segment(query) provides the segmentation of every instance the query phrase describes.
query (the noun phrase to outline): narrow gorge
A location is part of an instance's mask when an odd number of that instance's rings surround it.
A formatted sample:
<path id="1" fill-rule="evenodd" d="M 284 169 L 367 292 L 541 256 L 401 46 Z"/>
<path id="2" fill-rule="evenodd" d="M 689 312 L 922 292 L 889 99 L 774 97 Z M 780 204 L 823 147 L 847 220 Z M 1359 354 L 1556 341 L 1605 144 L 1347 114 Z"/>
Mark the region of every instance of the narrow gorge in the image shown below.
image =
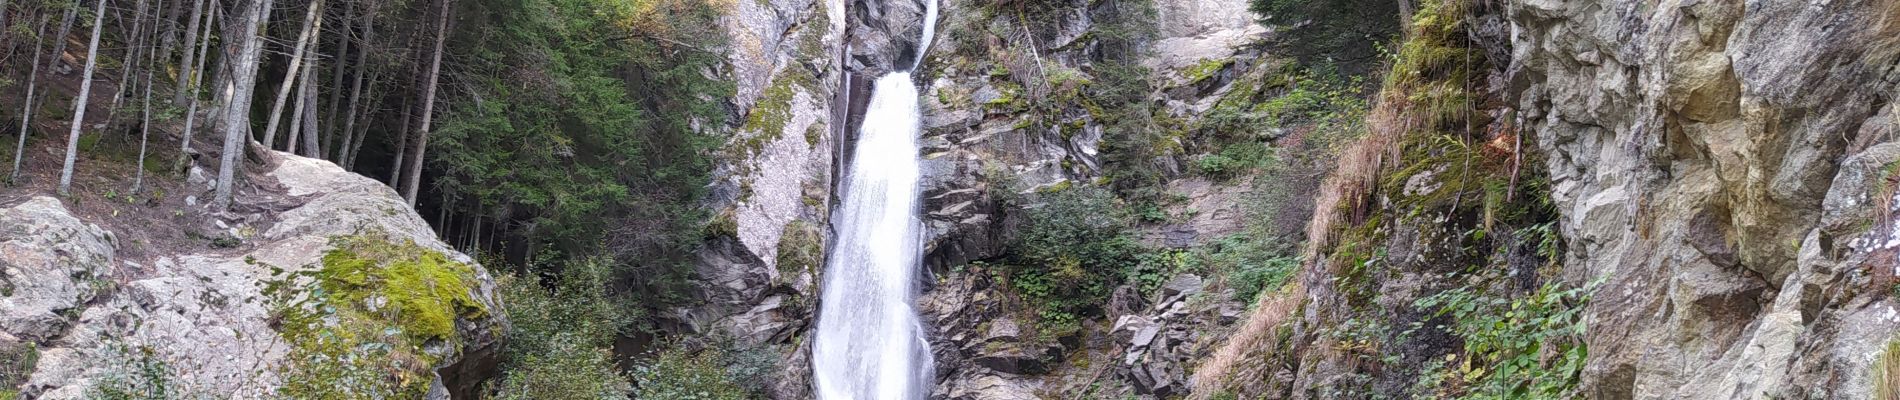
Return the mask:
<path id="1" fill-rule="evenodd" d="M 0 158 L 13 164 L 0 181 L 0 399 L 943 399 L 1900 399 L 1900 43 L 1900 0 L 1678 0 L 0 0 Z"/>

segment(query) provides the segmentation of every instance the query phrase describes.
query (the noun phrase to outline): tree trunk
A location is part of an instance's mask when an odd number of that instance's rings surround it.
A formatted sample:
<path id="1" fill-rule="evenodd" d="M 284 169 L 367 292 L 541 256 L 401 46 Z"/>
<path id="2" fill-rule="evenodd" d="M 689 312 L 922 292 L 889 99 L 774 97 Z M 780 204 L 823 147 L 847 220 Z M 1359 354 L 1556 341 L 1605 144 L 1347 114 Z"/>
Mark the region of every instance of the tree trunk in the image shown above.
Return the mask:
<path id="1" fill-rule="evenodd" d="M 410 131 L 412 126 L 410 122 L 414 114 L 413 109 L 414 105 L 409 97 L 405 96 L 403 102 L 402 124 L 399 129 L 395 149 L 398 153 L 392 160 L 389 182 L 392 188 L 400 188 L 405 169 L 406 161 L 410 139 Z"/>
<path id="2" fill-rule="evenodd" d="M 215 9 L 206 18 L 204 29 L 204 40 L 198 43 L 196 64 L 191 66 L 184 74 L 185 78 L 184 88 L 177 91 L 180 96 L 189 93 L 186 120 L 181 141 L 180 166 L 188 158 L 191 151 L 191 141 L 194 134 L 198 107 L 198 89 L 202 82 L 204 69 L 209 50 L 211 22 L 215 20 L 218 15 Z"/>
<path id="3" fill-rule="evenodd" d="M 263 142 L 264 146 L 268 148 L 274 148 L 275 140 L 275 133 L 284 107 L 295 81 L 301 81 L 299 73 L 305 63 L 304 54 L 308 46 L 313 30 L 319 32 L 321 23 L 323 0 L 313 0 L 308 6 L 305 19 L 302 25 L 290 59 L 290 65 L 285 74 L 268 117 Z M 287 144 L 286 148 L 292 147 Z"/>
<path id="4" fill-rule="evenodd" d="M 337 136 L 341 136 L 341 143 L 336 150 L 336 161 L 348 170 L 352 168 L 356 149 L 361 146 L 352 144 L 356 137 L 354 128 L 359 110 L 363 108 L 360 104 L 365 78 L 369 72 L 367 63 L 369 43 L 374 41 L 375 8 L 370 8 L 366 13 L 363 24 L 364 28 L 364 48 L 358 50 L 355 63 L 356 67 L 347 105 L 347 111 L 343 121 L 343 128 L 339 133 L 331 135 L 330 139 L 337 140 Z M 330 127 L 337 127 L 334 117 L 335 107 L 339 104 L 333 95 Z M 339 59 L 338 68 L 343 66 Z M 347 33 L 343 40 L 347 41 Z"/>
<path id="5" fill-rule="evenodd" d="M 315 84 L 316 80 L 316 57 L 312 53 L 306 56 L 307 64 L 303 74 L 304 98 L 302 113 L 305 117 L 302 127 L 304 152 L 300 153 L 308 157 L 319 158 L 324 154 L 320 145 L 323 132 L 319 130 L 317 114 L 318 91 Z"/>
<path id="6" fill-rule="evenodd" d="M 446 39 L 452 0 L 442 0 L 437 19 L 437 36 L 434 43 L 434 48 L 423 94 L 423 105 L 416 139 L 412 149 L 402 192 L 409 205 L 413 208 L 416 203 L 417 192 L 429 134 L 431 129 L 432 115 Z"/>
<path id="7" fill-rule="evenodd" d="M 284 151 L 294 154 L 299 154 L 300 137 L 312 134 L 302 129 L 303 121 L 306 117 L 314 118 L 314 116 L 307 116 L 305 111 L 308 100 L 304 89 L 312 82 L 308 78 L 310 70 L 306 69 L 296 76 L 296 85 L 299 89 L 292 111 L 293 116 L 287 129 L 288 133 Z M 299 59 L 292 62 L 303 63 L 307 60 Z M 290 85 L 287 79 L 286 85 Z"/>
<path id="8" fill-rule="evenodd" d="M 18 181 L 24 147 L 27 137 L 31 134 L 30 124 L 34 109 L 32 106 L 34 97 L 43 47 L 45 30 L 47 23 L 46 16 L 42 16 L 35 33 L 34 58 L 27 80 L 26 96 L 24 101 L 18 140 L 14 154 L 12 169 L 8 180 L 13 183 Z"/>
<path id="9" fill-rule="evenodd" d="M 359 129 L 356 124 L 359 114 L 366 118 L 374 115 L 374 109 L 379 106 L 379 102 L 374 103 L 370 100 L 359 102 L 355 100 L 358 94 L 353 94 L 347 115 L 344 119 L 346 126 L 340 133 L 343 137 L 336 151 L 338 163 L 348 170 L 354 171 L 354 165 L 370 126 L 366 123 Z M 380 80 L 380 73 L 370 72 L 368 89 L 358 89 L 374 91 Z"/>
<path id="10" fill-rule="evenodd" d="M 10 3 L 8 0 L 0 0 L 0 49 L 6 49 L 9 54 L 13 48 L 8 41 L 9 31 L 7 23 L 8 19 L 6 11 Z"/>
<path id="11" fill-rule="evenodd" d="M 351 46 L 351 30 L 356 14 L 356 1 L 342 0 L 346 6 L 341 28 L 337 30 L 337 51 L 335 52 L 331 86 L 332 90 L 323 123 L 330 129 L 334 129 L 339 126 L 337 119 L 340 108 L 347 108 L 342 102 L 344 77 L 347 71 L 346 67 L 350 64 L 343 61 L 348 57 Z M 327 140 L 332 141 L 340 134 L 333 132 L 323 137 Z M 360 75 L 366 72 L 359 64 L 354 73 Z M 373 12 L 370 12 L 366 20 L 373 21 Z M 340 135 L 346 136 L 350 133 L 345 129 Z M 326 142 L 324 148 L 328 148 L 334 143 Z M 366 48 L 358 51 L 367 54 Z M 365 48 L 369 40 L 365 38 Z M 341 161 L 341 156 L 334 161 Z"/>
<path id="12" fill-rule="evenodd" d="M 78 141 L 84 126 L 84 120 L 97 61 L 99 43 L 103 25 L 103 19 L 107 0 L 99 0 L 96 6 L 94 24 L 89 44 L 87 58 L 81 78 L 81 86 L 75 102 L 74 113 L 69 134 L 62 172 L 57 192 L 62 196 L 70 196 L 70 187 L 75 168 Z M 77 2 L 73 7 L 78 7 Z"/>
<path id="13" fill-rule="evenodd" d="M 169 60 L 177 40 L 177 24 L 166 22 L 176 20 L 182 11 L 183 0 L 171 2 L 171 7 L 156 18 L 155 23 L 163 24 L 164 30 L 161 36 L 159 51 L 155 54 L 159 56 L 152 59 L 151 64 L 155 66 L 160 64 L 155 60 L 160 58 Z M 161 6 L 156 8 L 165 9 Z M 154 31 L 158 30 L 155 26 Z"/>
<path id="14" fill-rule="evenodd" d="M 63 62 L 62 57 L 67 45 L 67 38 L 74 23 L 80 6 L 76 4 L 68 8 L 62 20 L 61 27 L 56 35 L 51 38 L 54 39 L 54 47 L 51 53 L 52 59 L 48 61 L 48 68 L 55 68 Z M 34 103 L 33 110 L 39 110 L 44 104 L 47 98 L 52 96 L 43 96 Z"/>
<path id="15" fill-rule="evenodd" d="M 195 89 L 195 83 L 202 79 L 196 77 L 201 69 L 202 60 L 204 49 L 194 53 L 191 48 L 196 45 L 203 49 L 204 44 L 198 44 L 200 28 L 201 24 L 209 25 L 211 7 L 205 4 L 205 0 L 194 0 L 192 11 L 184 43 L 184 53 L 182 61 L 178 64 L 181 69 L 185 69 L 177 80 L 180 86 Z M 195 90 L 176 90 L 174 95 L 173 104 L 177 105 L 186 103 L 188 94 L 195 97 Z M 203 40 L 207 43 L 210 41 L 209 26 L 204 26 Z M 185 136 L 189 137 L 190 133 L 188 129 Z"/>
<path id="16" fill-rule="evenodd" d="M 146 43 L 148 36 L 143 34 L 144 12 L 146 5 L 146 0 L 138 0 L 135 7 L 131 32 L 133 43 L 127 50 L 121 66 L 121 76 L 118 81 L 118 89 L 109 108 L 109 115 L 115 115 L 125 98 L 129 95 L 126 89 L 133 76 L 131 72 L 136 69 L 142 50 L 150 46 Z M 108 118 L 109 123 L 117 118 Z"/>
<path id="17" fill-rule="evenodd" d="M 141 105 L 142 106 L 140 128 L 141 137 L 138 157 L 135 166 L 135 179 L 127 195 L 136 196 L 142 189 L 142 179 L 145 168 L 151 123 L 151 110 L 152 92 L 155 85 L 154 76 L 154 70 L 161 66 L 159 61 L 163 52 L 146 52 L 146 64 Z M 160 30 L 159 25 L 163 22 L 162 15 L 155 14 L 150 34 L 158 35 Z M 164 9 L 164 0 L 159 0 L 159 4 L 154 7 L 155 11 Z M 173 2 L 177 4 L 182 2 Z"/>
<path id="18" fill-rule="evenodd" d="M 232 201 L 233 183 L 237 175 L 241 154 L 250 140 L 249 129 L 249 105 L 252 99 L 262 45 L 261 34 L 271 9 L 271 0 L 250 0 L 240 2 L 237 9 L 240 13 L 226 22 L 226 41 L 223 52 L 229 69 L 221 80 L 220 89 L 222 119 L 218 127 L 223 132 L 223 145 L 212 207 L 216 211 L 226 211 Z"/>
<path id="19" fill-rule="evenodd" d="M 140 128 L 141 138 L 138 157 L 135 166 L 135 179 L 127 195 L 137 196 L 142 187 L 142 179 L 145 166 L 146 153 L 151 122 L 151 96 L 153 84 L 153 70 L 157 65 L 157 53 L 152 53 L 147 57 L 151 65 L 145 70 Z"/>

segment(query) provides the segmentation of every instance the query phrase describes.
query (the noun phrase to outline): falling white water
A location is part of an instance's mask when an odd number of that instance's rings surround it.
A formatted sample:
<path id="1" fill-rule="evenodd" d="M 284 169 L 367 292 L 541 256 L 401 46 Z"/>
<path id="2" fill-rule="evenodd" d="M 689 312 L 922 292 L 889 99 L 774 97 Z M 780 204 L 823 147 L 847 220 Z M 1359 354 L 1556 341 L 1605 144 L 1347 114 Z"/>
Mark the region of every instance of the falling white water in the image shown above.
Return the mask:
<path id="1" fill-rule="evenodd" d="M 934 26 L 937 19 L 937 0 L 927 0 L 925 3 L 925 13 L 922 34 L 916 50 L 916 54 L 912 64 L 912 69 L 914 70 L 920 67 L 934 36 Z"/>
<path id="2" fill-rule="evenodd" d="M 919 127 L 918 93 L 908 72 L 888 74 L 876 81 L 841 198 L 843 206 L 834 217 L 836 237 L 826 270 L 817 333 L 813 349 L 816 387 L 820 399 L 829 400 L 894 400 L 923 398 L 932 360 L 911 300 L 916 295 L 920 248 L 918 135 Z"/>
<path id="3" fill-rule="evenodd" d="M 876 80 L 841 196 L 842 206 L 833 217 L 835 237 L 826 269 L 818 325 L 813 346 L 814 379 L 818 398 L 826 400 L 900 400 L 925 398 L 932 378 L 932 355 L 912 302 L 918 291 L 921 234 L 919 173 L 920 96 L 909 72 L 895 72 Z M 913 67 L 921 62 L 934 32 L 936 4 L 931 0 L 926 5 L 925 25 Z"/>

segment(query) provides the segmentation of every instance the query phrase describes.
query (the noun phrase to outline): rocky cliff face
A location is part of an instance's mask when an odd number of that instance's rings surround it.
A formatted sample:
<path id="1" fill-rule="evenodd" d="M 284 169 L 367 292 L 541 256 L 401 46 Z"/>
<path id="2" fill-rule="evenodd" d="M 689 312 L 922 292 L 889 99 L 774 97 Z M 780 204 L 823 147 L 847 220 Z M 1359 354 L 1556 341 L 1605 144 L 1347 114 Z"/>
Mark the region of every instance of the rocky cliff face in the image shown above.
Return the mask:
<path id="1" fill-rule="evenodd" d="M 1350 217 L 1382 252 L 1347 256 L 1328 245 L 1288 303 L 1256 308 L 1299 322 L 1258 356 L 1298 367 L 1250 372 L 1290 397 L 1326 397 L 1328 386 L 1407 394 L 1431 359 L 1456 352 L 1461 342 L 1451 333 L 1354 332 L 1370 320 L 1399 325 L 1441 320 L 1415 302 L 1469 284 L 1459 267 L 1494 266 L 1513 279 L 1486 284 L 1520 297 L 1547 283 L 1594 288 L 1581 317 L 1588 325 L 1582 395 L 1595 398 L 1865 398 L 1900 315 L 1890 300 L 1896 282 L 1892 256 L 1894 132 L 1900 7 L 1887 0 L 1830 3 L 1576 2 L 1519 1 L 1471 8 L 1454 32 L 1483 67 L 1467 81 L 1477 103 L 1473 143 L 1531 163 L 1509 171 L 1542 186 L 1494 206 L 1452 166 L 1392 165 L 1406 174 L 1365 200 L 1366 209 L 1426 210 Z M 1000 256 L 1018 223 L 1005 198 L 1101 181 L 1118 172 L 1103 160 L 1104 116 L 1077 97 L 1075 89 L 1100 76 L 1106 2 L 1056 2 L 1031 10 L 989 10 L 985 4 L 945 0 L 937 37 L 917 75 L 925 91 L 926 258 L 936 286 L 920 302 L 936 336 L 940 397 L 1007 399 L 1071 392 L 1103 375 L 1123 379 L 1122 392 L 1164 396 L 1202 387 L 1187 382 L 1220 337 L 1239 314 L 1228 304 L 1123 295 L 1089 335 L 1050 342 L 1025 339 L 1017 305 L 982 271 L 954 267 Z M 731 164 L 717 204 L 728 209 L 736 230 L 705 253 L 713 304 L 686 319 L 778 347 L 796 365 L 823 254 L 787 269 L 787 250 L 822 242 L 831 175 L 849 143 L 849 83 L 834 71 L 851 71 L 862 79 L 909 67 L 923 2 L 741 3 L 731 21 L 741 132 L 733 147 L 750 150 Z M 1153 3 L 1152 35 L 1137 43 L 1156 114 L 1188 127 L 1231 94 L 1242 93 L 1274 62 L 1250 45 L 1265 34 L 1241 1 L 1171 1 Z M 1189 247 L 1238 229 L 1232 213 L 1208 212 L 1145 230 L 1147 243 L 1162 247 Z M 1165 190 L 1193 199 L 1195 209 L 1232 210 L 1237 184 L 1178 179 Z M 1488 254 L 1464 252 L 1470 230 L 1495 225 L 1514 229 L 1549 228 L 1555 244 L 1540 245 L 1533 229 L 1484 240 Z M 1350 336 L 1387 341 L 1396 362 L 1370 375 Z M 1173 177 L 1197 142 L 1173 135 L 1155 143 L 1169 150 L 1153 160 Z M 1357 279 L 1351 262 L 1374 260 L 1385 270 L 1356 288 L 1321 288 Z M 1400 140 L 1390 149 L 1404 163 L 1415 147 Z M 1468 188 L 1477 199 L 1434 196 Z M 1181 275 L 1177 294 L 1201 289 Z M 1498 210 L 1521 210 L 1532 215 L 1496 217 Z M 1081 368 L 1074 360 L 1109 361 Z"/>
<path id="2" fill-rule="evenodd" d="M 1894 101 L 1900 81 L 1900 4 L 1878 0 L 1837 2 L 1614 2 L 1590 5 L 1539 1 L 1513 2 L 1503 11 L 1510 25 L 1511 102 L 1545 154 L 1568 254 L 1563 270 L 1567 280 L 1608 279 L 1588 308 L 1590 360 L 1584 380 L 1585 394 L 1597 398 L 1874 398 L 1875 365 L 1900 326 L 1896 309 L 1892 228 L 1894 141 L 1900 113 Z"/>
<path id="3" fill-rule="evenodd" d="M 279 154 L 274 167 L 252 179 L 282 191 L 264 203 L 273 212 L 219 216 L 216 224 L 229 231 L 202 234 L 223 239 L 208 246 L 201 241 L 157 250 L 150 242 L 137 257 L 120 257 L 123 237 L 143 237 L 136 232 L 113 232 L 75 216 L 60 199 L 30 196 L 0 207 L 0 327 L 0 354 L 9 366 L 27 374 L 18 394 L 43 399 L 92 398 L 111 388 L 159 386 L 184 397 L 270 397 L 295 388 L 342 384 L 331 380 L 370 377 L 360 386 L 441 398 L 472 394 L 479 382 L 494 374 L 505 324 L 490 275 L 479 265 L 435 238 L 434 232 L 389 187 L 326 162 Z M 425 283 L 441 289 L 424 292 L 386 278 L 395 267 L 436 274 Z M 316 338 L 356 334 L 367 325 L 380 334 L 333 345 Z M 345 285 L 334 278 L 345 267 L 357 277 Z M 406 382 L 374 384 L 398 375 Z M 154 229 L 198 229 L 194 227 L 150 227 Z M 193 188 L 209 191 L 197 180 Z"/>
<path id="4" fill-rule="evenodd" d="M 809 347 L 803 337 L 813 321 L 828 229 L 833 167 L 844 122 L 833 106 L 842 75 L 845 5 L 842 1 L 803 0 L 731 1 L 722 21 L 727 37 L 728 74 L 736 85 L 729 127 L 712 128 L 733 133 L 718 160 L 712 197 L 706 205 L 718 214 L 705 245 L 699 252 L 700 305 L 675 311 L 671 318 L 679 322 L 676 333 L 693 337 L 726 337 L 743 350 L 761 350 L 777 354 L 782 376 L 772 385 L 776 398 L 809 398 Z"/>
<path id="5" fill-rule="evenodd" d="M 1245 339 L 1238 353 L 1298 365 L 1234 372 L 1228 383 L 1244 395 L 1303 398 L 1433 395 L 1466 383 L 1437 374 L 1466 357 L 1506 354 L 1496 346 L 1473 351 L 1474 337 L 1456 310 L 1446 311 L 1444 293 L 1481 294 L 1509 306 L 1508 324 L 1522 324 L 1531 309 L 1581 307 L 1576 313 L 1538 314 L 1583 325 L 1580 331 L 1541 338 L 1516 368 L 1578 368 L 1573 384 L 1554 374 L 1539 380 L 1560 395 L 1593 398 L 1890 398 L 1896 327 L 1893 235 L 1895 96 L 1900 86 L 1900 8 L 1892 2 L 1510 2 L 1499 5 L 1427 0 L 1387 85 L 1368 137 L 1347 154 L 1321 207 L 1341 210 L 1314 222 L 1316 244 L 1300 286 L 1257 307 L 1256 320 L 1287 321 L 1293 340 Z M 1444 99 L 1443 81 L 1459 86 L 1469 111 L 1445 115 L 1417 105 Z M 1576 288 L 1587 295 L 1550 297 L 1551 286 Z M 1460 371 L 1490 378 L 1507 371 Z M 1454 63 L 1431 54 L 1462 54 Z"/>
<path id="6" fill-rule="evenodd" d="M 1102 143 L 1108 113 L 1133 113 L 1120 104 L 1092 105 L 1081 91 L 1108 68 L 1100 60 L 1103 33 L 1127 29 L 1156 32 L 1132 44 L 1144 56 L 1123 62 L 1146 69 L 1137 80 L 1160 89 L 1138 100 L 1160 115 L 1180 118 L 1180 125 L 1193 125 L 1249 71 L 1266 63 L 1250 45 L 1264 33 L 1241 1 L 1158 1 L 1150 11 L 1143 2 L 1053 2 L 1028 11 L 954 0 L 942 2 L 938 36 L 921 68 L 925 97 L 923 153 L 927 269 L 935 275 L 935 284 L 920 301 L 936 355 L 939 382 L 932 397 L 955 399 L 1027 399 L 1057 396 L 1103 397 L 1183 395 L 1190 363 L 1203 355 L 1241 311 L 1230 292 L 1203 289 L 1201 276 L 1180 275 L 1155 298 L 1145 298 L 1131 286 L 1118 289 L 1105 317 L 1092 321 L 1075 337 L 1047 338 L 1033 333 L 1034 305 L 1024 304 L 983 267 L 962 267 L 970 262 L 1001 257 L 1022 222 L 1019 206 L 1006 201 L 1080 185 L 1101 184 L 1118 171 L 1105 165 Z M 1237 231 L 1240 183 L 1214 184 L 1202 179 L 1183 179 L 1162 189 L 1205 211 L 1144 230 L 1150 245 L 1183 248 L 1205 243 Z M 1178 173 L 1183 152 L 1174 151 L 1153 160 Z M 1119 12 L 1141 13 L 1137 27 L 1111 22 Z M 1179 150 L 1187 139 L 1176 136 L 1163 145 Z"/>

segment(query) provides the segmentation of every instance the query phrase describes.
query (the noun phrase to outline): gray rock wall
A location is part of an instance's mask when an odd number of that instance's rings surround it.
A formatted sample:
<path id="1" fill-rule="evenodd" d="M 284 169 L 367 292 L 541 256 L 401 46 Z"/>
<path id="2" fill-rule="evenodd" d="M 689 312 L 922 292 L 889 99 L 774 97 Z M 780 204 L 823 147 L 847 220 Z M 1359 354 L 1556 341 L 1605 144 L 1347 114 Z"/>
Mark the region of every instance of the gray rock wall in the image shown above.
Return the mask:
<path id="1" fill-rule="evenodd" d="M 1570 254 L 1563 271 L 1574 281 L 1608 277 L 1588 310 L 1590 359 L 1583 394 L 1593 398 L 1872 398 L 1870 365 L 1900 327 L 1895 308 L 1891 232 L 1891 182 L 1880 169 L 1896 160 L 1891 141 L 1899 121 L 1893 100 L 1900 90 L 1900 6 L 1890 1 L 1608 2 L 1514 1 L 1509 6 L 1512 87 L 1524 130 L 1535 132 L 1544 153 Z"/>

